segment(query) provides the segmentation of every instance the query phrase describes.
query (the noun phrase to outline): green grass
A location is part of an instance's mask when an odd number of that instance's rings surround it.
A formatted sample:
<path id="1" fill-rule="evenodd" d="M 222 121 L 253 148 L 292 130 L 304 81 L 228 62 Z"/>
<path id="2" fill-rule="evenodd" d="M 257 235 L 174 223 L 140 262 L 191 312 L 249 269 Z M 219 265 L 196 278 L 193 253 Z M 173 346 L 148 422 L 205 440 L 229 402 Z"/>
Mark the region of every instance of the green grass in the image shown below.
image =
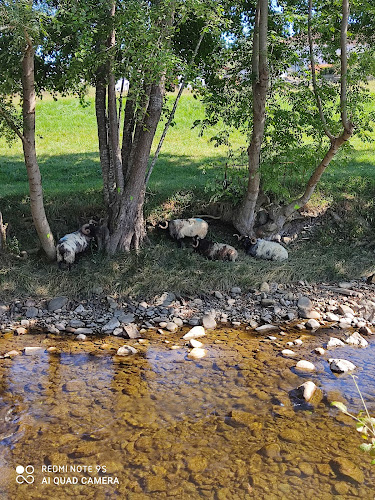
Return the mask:
<path id="1" fill-rule="evenodd" d="M 153 295 L 163 289 L 187 294 L 206 293 L 214 289 L 226 290 L 235 284 L 247 289 L 265 280 L 285 283 L 302 279 L 310 281 L 346 279 L 362 276 L 374 271 L 373 256 L 374 239 L 375 143 L 363 143 L 354 138 L 354 151 L 350 152 L 346 161 L 333 164 L 324 175 L 314 201 L 316 205 L 332 204 L 346 221 L 344 227 L 330 224 L 322 226 L 313 238 L 292 245 L 289 250 L 291 258 L 285 263 L 279 264 L 255 260 L 240 253 L 240 261 L 233 264 L 206 261 L 188 249 L 180 250 L 163 236 L 150 232 L 150 242 L 138 254 L 122 255 L 110 261 L 94 253 L 82 258 L 71 273 L 61 272 L 37 256 L 23 262 L 5 256 L 0 263 L 0 298 L 12 296 L 50 296 L 62 293 L 86 295 L 99 284 L 106 293 Z M 46 95 L 37 105 L 37 151 L 42 174 L 47 214 L 56 238 L 75 229 L 89 218 L 103 213 L 101 190 L 102 186 L 93 98 L 88 98 L 88 107 L 82 108 L 76 99 L 67 97 L 55 101 Z M 182 97 L 176 116 L 176 125 L 170 129 L 149 185 L 146 204 L 146 213 L 151 219 L 163 215 L 197 215 L 200 204 L 206 197 L 204 190 L 207 183 L 213 182 L 217 174 L 216 166 L 225 160 L 226 151 L 225 147 L 215 148 L 208 138 L 216 131 L 211 129 L 202 137 L 198 137 L 198 130 L 191 128 L 194 121 L 203 117 L 202 104 L 186 92 Z M 9 225 L 9 238 L 12 245 L 27 249 L 36 247 L 37 240 L 30 216 L 27 179 L 20 142 L 14 143 L 10 149 L 0 137 L 0 209 Z M 232 236 L 233 228 L 214 223 L 210 232 L 213 238 L 235 244 Z M 235 133 L 232 140 L 236 147 L 247 145 L 245 139 Z M 159 128 L 154 148 L 162 131 L 163 123 Z M 368 243 L 368 246 L 357 245 L 358 241 Z"/>

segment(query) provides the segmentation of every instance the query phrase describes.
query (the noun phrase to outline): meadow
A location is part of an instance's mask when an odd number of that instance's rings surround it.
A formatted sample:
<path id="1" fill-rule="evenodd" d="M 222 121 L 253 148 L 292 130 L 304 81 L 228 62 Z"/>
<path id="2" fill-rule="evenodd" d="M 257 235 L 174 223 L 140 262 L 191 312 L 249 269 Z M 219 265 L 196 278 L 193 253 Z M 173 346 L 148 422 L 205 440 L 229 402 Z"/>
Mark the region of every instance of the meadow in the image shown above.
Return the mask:
<path id="1" fill-rule="evenodd" d="M 338 216 L 334 219 L 326 213 L 312 233 L 308 232 L 288 248 L 290 255 L 289 261 L 279 264 L 251 259 L 241 252 L 239 261 L 233 264 L 206 261 L 188 249 L 182 250 L 150 228 L 148 242 L 140 252 L 108 259 L 94 251 L 82 258 L 70 273 L 58 271 L 56 264 L 48 264 L 38 255 L 31 255 L 27 261 L 21 262 L 11 257 L 3 257 L 0 263 L 0 297 L 19 296 L 88 295 L 99 286 L 107 293 L 149 296 L 164 290 L 190 295 L 207 293 L 213 290 L 226 290 L 235 284 L 246 290 L 264 281 L 289 282 L 304 280 L 309 282 L 359 278 L 374 271 L 375 185 L 375 144 L 354 138 L 352 150 L 328 169 L 311 204 L 311 213 L 324 213 L 328 207 Z M 37 104 L 37 152 L 43 179 L 46 211 L 56 239 L 77 228 L 89 218 L 103 214 L 101 190 L 102 186 L 93 98 L 89 97 L 84 108 L 74 97 L 64 97 L 56 101 L 45 95 Z M 145 212 L 149 222 L 163 217 L 192 216 L 201 214 L 209 198 L 205 188 L 221 181 L 227 153 L 226 147 L 215 147 L 209 139 L 218 129 L 210 129 L 201 137 L 192 126 L 194 121 L 204 117 L 203 105 L 187 91 L 182 97 L 176 116 L 175 125 L 169 131 L 148 188 Z M 9 225 L 9 242 L 12 249 L 28 250 L 38 244 L 30 215 L 27 180 L 20 141 L 10 147 L 0 137 L 0 210 Z M 210 232 L 212 238 L 234 244 L 233 228 L 212 221 Z M 237 133 L 231 138 L 235 147 L 246 147 L 246 138 Z M 156 145 L 162 129 L 162 123 L 155 140 Z"/>

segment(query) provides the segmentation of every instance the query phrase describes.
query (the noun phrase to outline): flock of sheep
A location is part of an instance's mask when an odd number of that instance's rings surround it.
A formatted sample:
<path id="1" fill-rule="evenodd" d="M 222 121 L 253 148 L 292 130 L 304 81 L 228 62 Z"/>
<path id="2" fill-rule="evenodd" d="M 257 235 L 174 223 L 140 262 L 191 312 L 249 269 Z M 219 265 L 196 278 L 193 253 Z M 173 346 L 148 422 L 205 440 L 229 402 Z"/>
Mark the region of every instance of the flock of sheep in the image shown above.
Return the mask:
<path id="1" fill-rule="evenodd" d="M 188 239 L 192 239 L 192 245 L 196 252 L 205 257 L 211 260 L 234 261 L 238 258 L 238 252 L 233 246 L 223 243 L 214 242 L 206 238 L 208 230 L 208 223 L 200 218 L 191 218 L 187 219 L 177 219 L 159 223 L 158 228 L 165 230 L 169 229 L 169 234 L 180 246 Z M 64 263 L 70 269 L 75 260 L 77 254 L 84 252 L 89 246 L 91 242 L 97 235 L 98 226 L 95 221 L 90 220 L 88 224 L 83 225 L 80 229 L 61 238 L 56 246 L 57 261 L 60 268 Z M 288 253 L 286 249 L 277 242 L 237 235 L 235 235 L 242 244 L 246 254 L 258 258 L 277 261 L 282 261 L 288 259 Z"/>

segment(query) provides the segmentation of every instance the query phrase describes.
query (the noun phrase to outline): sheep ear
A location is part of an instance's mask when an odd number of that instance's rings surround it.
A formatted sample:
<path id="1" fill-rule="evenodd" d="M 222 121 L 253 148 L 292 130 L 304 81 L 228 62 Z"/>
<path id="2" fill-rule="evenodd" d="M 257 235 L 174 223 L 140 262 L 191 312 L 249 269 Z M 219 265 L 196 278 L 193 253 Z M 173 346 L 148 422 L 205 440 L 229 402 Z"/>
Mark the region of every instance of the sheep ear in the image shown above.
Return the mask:
<path id="1" fill-rule="evenodd" d="M 90 225 L 88 224 L 84 224 L 86 225 L 82 226 L 81 231 L 84 235 L 90 235 Z"/>
<path id="2" fill-rule="evenodd" d="M 168 221 L 164 221 L 164 222 L 159 223 L 159 227 L 162 229 L 167 229 L 168 227 Z"/>
<path id="3" fill-rule="evenodd" d="M 254 238 L 254 237 L 250 239 L 250 243 L 253 245 L 257 243 L 257 238 Z"/>

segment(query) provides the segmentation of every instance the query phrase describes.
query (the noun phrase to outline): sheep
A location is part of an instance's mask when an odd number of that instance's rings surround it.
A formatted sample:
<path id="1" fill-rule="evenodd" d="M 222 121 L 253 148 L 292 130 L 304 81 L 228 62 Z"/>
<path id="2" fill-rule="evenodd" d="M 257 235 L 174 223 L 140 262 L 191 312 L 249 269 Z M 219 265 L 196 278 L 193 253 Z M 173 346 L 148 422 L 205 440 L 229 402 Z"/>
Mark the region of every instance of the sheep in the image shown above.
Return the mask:
<path id="1" fill-rule="evenodd" d="M 177 219 L 170 221 L 165 221 L 158 224 L 159 228 L 166 230 L 168 227 L 170 236 L 178 242 L 179 247 L 183 246 L 182 245 L 182 240 L 185 238 L 192 238 L 196 236 L 200 238 L 204 238 L 208 231 L 208 223 L 202 219 L 198 218 L 191 218 L 187 219 Z"/>
<path id="2" fill-rule="evenodd" d="M 74 263 L 76 255 L 85 251 L 88 247 L 95 235 L 96 225 L 95 221 L 90 220 L 88 224 L 83 225 L 80 229 L 72 233 L 70 233 L 62 237 L 58 242 L 56 249 L 57 260 L 59 268 L 61 269 L 63 263 L 67 264 L 70 271 L 72 263 Z"/>
<path id="3" fill-rule="evenodd" d="M 246 253 L 247 254 L 257 258 L 276 261 L 283 261 L 288 259 L 288 252 L 283 246 L 276 242 L 262 239 L 252 238 L 246 236 L 242 236 L 235 234 L 239 241 L 242 241 L 243 246 Z"/>
<path id="4" fill-rule="evenodd" d="M 194 237 L 192 245 L 197 252 L 211 260 L 226 260 L 230 261 L 235 262 L 238 256 L 237 250 L 233 247 L 229 245 L 222 243 L 216 243 L 212 241 L 205 238 Z"/>

